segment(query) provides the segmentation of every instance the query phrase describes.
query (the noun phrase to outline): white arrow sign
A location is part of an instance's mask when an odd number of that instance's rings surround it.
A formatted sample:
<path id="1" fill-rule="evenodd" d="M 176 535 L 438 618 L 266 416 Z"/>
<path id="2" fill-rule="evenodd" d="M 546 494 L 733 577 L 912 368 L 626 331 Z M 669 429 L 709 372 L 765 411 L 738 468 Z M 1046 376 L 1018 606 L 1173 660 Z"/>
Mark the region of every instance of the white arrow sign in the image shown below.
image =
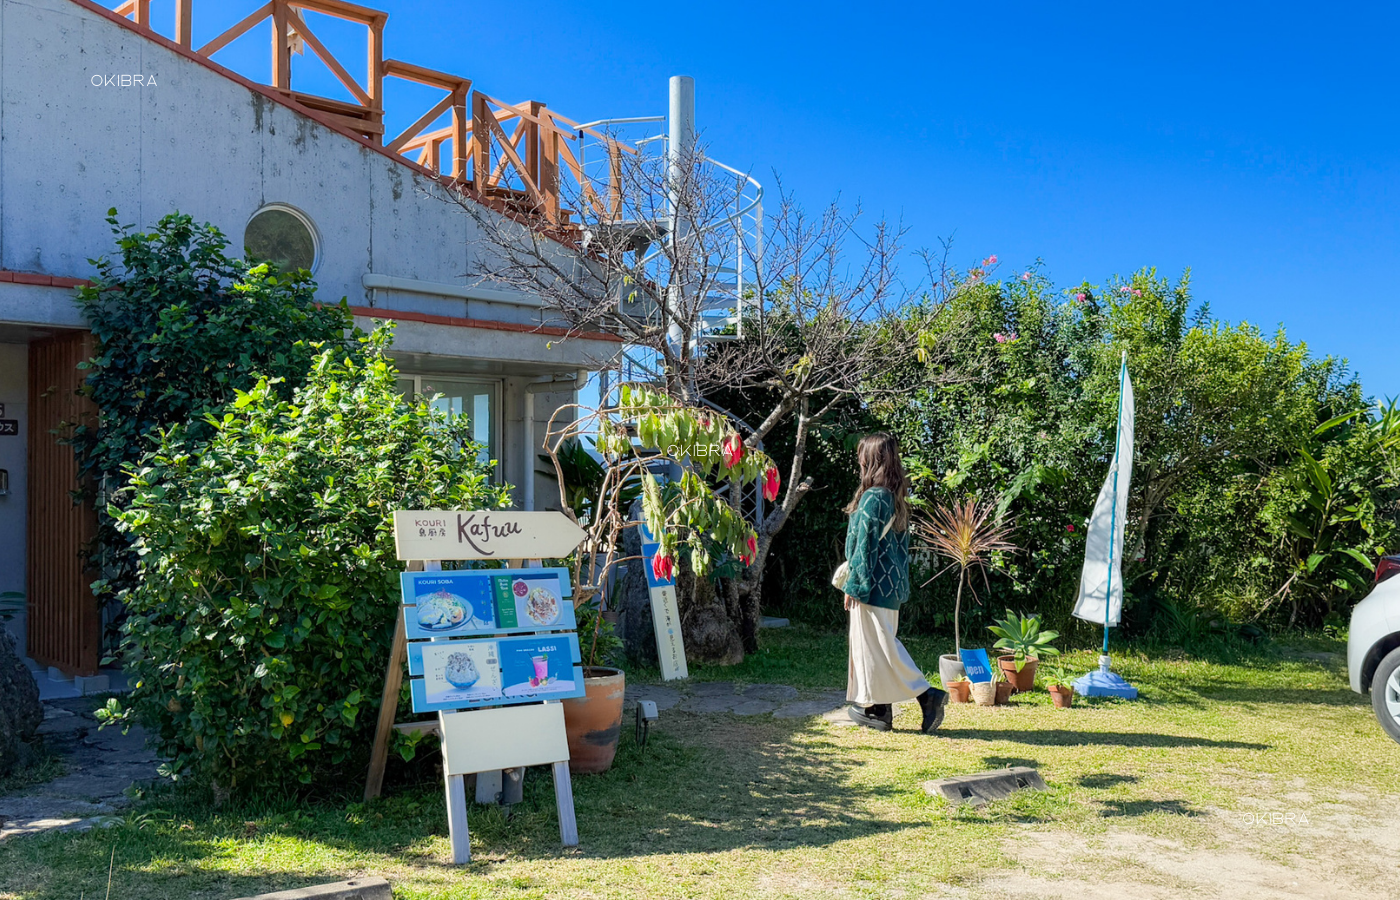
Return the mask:
<path id="1" fill-rule="evenodd" d="M 445 510 L 394 511 L 395 534 L 398 560 L 542 559 L 568 556 L 587 536 L 572 520 L 559 511 L 526 512 L 503 510 Z"/>

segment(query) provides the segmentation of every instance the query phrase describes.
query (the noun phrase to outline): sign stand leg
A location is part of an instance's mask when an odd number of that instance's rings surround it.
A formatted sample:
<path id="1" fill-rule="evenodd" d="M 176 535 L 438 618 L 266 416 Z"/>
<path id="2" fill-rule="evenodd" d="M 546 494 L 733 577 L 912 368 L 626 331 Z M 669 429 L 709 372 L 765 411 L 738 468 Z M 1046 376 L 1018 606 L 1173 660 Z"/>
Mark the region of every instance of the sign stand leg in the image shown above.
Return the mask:
<path id="1" fill-rule="evenodd" d="M 465 776 L 444 774 L 449 836 L 452 855 L 454 864 L 465 864 L 470 862 L 471 851 L 467 820 Z"/>
<path id="2" fill-rule="evenodd" d="M 568 760 L 553 763 L 553 775 L 555 788 L 557 809 L 560 826 L 561 843 L 567 847 L 578 846 L 579 840 L 576 822 L 570 772 Z"/>
<path id="3" fill-rule="evenodd" d="M 385 683 L 364 795 L 365 803 L 380 795 L 386 766 L 389 747 L 396 715 L 406 653 L 406 631 L 403 617 L 400 613 L 397 618 L 389 661 L 385 676 Z"/>

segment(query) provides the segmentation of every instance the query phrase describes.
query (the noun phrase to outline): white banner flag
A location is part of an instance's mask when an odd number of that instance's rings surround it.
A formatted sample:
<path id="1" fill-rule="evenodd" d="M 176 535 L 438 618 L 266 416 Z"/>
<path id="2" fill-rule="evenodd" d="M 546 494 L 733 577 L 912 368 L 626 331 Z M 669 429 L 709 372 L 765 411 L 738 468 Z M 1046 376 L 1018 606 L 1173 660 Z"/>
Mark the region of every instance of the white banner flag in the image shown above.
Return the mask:
<path id="1" fill-rule="evenodd" d="M 1122 368 L 1120 411 L 1117 446 L 1108 475 L 1098 495 L 1086 535 L 1086 553 L 1079 586 L 1079 595 L 1073 611 L 1074 616 L 1099 624 L 1117 626 L 1120 622 L 1123 599 L 1122 560 L 1124 552 L 1123 544 L 1134 449 L 1134 395 L 1125 360 Z M 1109 604 L 1105 617 L 1105 602 Z"/>

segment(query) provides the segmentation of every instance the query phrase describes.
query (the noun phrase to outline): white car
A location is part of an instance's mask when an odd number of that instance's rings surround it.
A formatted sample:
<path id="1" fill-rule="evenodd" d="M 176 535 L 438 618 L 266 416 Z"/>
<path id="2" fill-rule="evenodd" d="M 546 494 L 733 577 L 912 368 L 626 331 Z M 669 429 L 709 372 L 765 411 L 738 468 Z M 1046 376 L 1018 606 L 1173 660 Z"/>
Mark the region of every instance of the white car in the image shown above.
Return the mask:
<path id="1" fill-rule="evenodd" d="M 1371 593 L 1353 609 L 1348 642 L 1348 665 L 1351 689 L 1359 693 L 1371 692 L 1373 709 L 1383 729 L 1396 741 L 1400 743 L 1400 578 L 1391 577 L 1400 574 L 1400 555 L 1382 557 L 1377 567 L 1376 583 Z"/>

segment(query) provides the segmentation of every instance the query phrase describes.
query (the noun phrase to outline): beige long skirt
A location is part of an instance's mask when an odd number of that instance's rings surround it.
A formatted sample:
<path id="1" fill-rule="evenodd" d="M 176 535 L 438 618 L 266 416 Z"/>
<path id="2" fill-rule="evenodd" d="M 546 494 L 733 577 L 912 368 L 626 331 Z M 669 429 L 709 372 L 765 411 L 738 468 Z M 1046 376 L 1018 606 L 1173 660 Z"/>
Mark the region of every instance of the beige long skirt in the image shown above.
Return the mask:
<path id="1" fill-rule="evenodd" d="M 896 636 L 899 615 L 898 610 L 857 603 L 850 613 L 848 683 L 847 700 L 861 706 L 897 703 L 917 697 L 931 686 Z"/>

